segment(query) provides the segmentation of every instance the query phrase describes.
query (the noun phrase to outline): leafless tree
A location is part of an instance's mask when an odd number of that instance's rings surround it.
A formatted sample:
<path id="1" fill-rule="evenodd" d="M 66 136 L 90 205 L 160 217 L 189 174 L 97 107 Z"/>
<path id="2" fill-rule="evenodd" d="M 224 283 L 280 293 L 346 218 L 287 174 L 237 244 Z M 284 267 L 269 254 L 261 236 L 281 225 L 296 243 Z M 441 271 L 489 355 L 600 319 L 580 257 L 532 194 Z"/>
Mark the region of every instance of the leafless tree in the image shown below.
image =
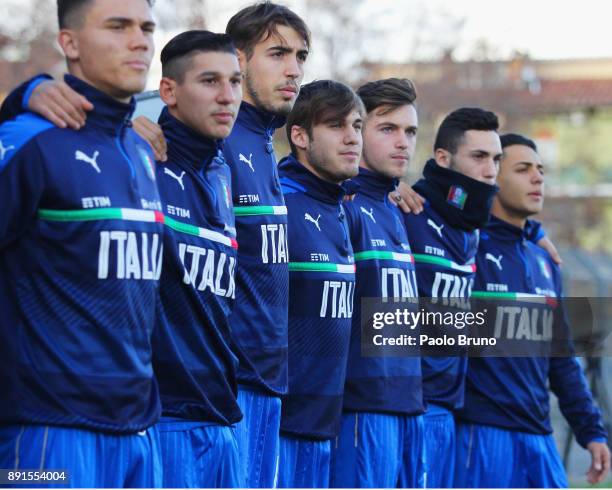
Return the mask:
<path id="1" fill-rule="evenodd" d="M 208 12 L 209 2 L 206 0 L 158 0 L 155 5 L 156 15 L 161 29 L 167 30 L 182 29 L 206 29 L 208 26 Z"/>
<path id="2" fill-rule="evenodd" d="M 44 42 L 54 45 L 57 28 L 57 19 L 55 3 L 48 0 L 33 0 L 26 2 L 15 0 L 3 0 L 3 9 L 5 13 L 0 20 L 0 58 L 18 61 L 22 61 L 28 58 L 33 44 Z"/>
<path id="3" fill-rule="evenodd" d="M 364 48 L 371 34 L 371 26 L 365 25 L 358 14 L 365 1 L 361 0 L 306 0 L 306 19 L 312 31 L 314 50 L 320 49 L 325 58 L 329 78 L 351 83 L 360 77 L 355 71 L 365 57 Z"/>
<path id="4" fill-rule="evenodd" d="M 244 3 L 248 3 L 248 0 L 225 0 L 225 2 L 205 0 L 157 0 L 154 5 L 154 9 L 159 25 L 159 29 L 170 31 L 177 30 L 200 29 L 223 30 L 224 26 L 215 25 L 220 18 L 229 17 L 237 10 L 239 5 Z"/>
<path id="5" fill-rule="evenodd" d="M 40 72 L 54 72 L 58 66 L 61 66 L 62 58 L 55 40 L 57 29 L 57 21 L 55 3 L 48 0 L 32 0 L 28 2 L 13 0 L 3 0 L 3 9 L 6 13 L 0 20 L 0 94 L 7 91 L 22 81 Z"/>

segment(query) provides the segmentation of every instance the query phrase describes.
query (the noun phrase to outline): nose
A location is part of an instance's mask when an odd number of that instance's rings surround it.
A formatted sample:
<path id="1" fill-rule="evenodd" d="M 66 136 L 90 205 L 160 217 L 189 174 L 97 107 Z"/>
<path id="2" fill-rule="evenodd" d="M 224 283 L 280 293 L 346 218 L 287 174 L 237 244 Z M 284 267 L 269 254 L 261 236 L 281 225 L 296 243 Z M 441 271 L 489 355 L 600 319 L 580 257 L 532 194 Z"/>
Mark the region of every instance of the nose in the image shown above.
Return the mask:
<path id="1" fill-rule="evenodd" d="M 286 58 L 285 70 L 284 75 L 288 78 L 293 79 L 291 80 L 296 80 L 300 79 L 303 75 L 303 69 L 302 64 L 298 61 L 297 57 L 289 54 Z"/>
<path id="2" fill-rule="evenodd" d="M 343 143 L 346 145 L 350 145 L 352 146 L 357 145 L 361 145 L 362 137 L 361 131 L 350 124 L 344 134 Z"/>
<path id="3" fill-rule="evenodd" d="M 220 104 L 227 105 L 232 104 L 236 102 L 236 95 L 234 91 L 234 87 L 232 85 L 231 81 L 228 80 L 221 84 L 218 94 L 217 98 L 217 102 Z"/>
<path id="4" fill-rule="evenodd" d="M 531 171 L 531 182 L 534 184 L 542 184 L 544 181 L 544 177 L 542 173 L 538 169 L 534 167 Z"/>
<path id="5" fill-rule="evenodd" d="M 482 176 L 484 180 L 492 184 L 494 183 L 498 173 L 499 166 L 499 162 L 495 160 L 491 156 L 486 162 L 484 166 Z"/>
<path id="6" fill-rule="evenodd" d="M 396 142 L 396 145 L 395 145 L 397 149 L 404 150 L 408 148 L 410 143 L 409 140 L 408 136 L 403 132 L 402 131 L 399 137 Z"/>
<path id="7" fill-rule="evenodd" d="M 148 34 L 139 26 L 134 26 L 136 27 L 132 29 L 132 33 L 130 37 L 130 48 L 133 50 L 139 50 L 148 51 L 152 49 L 153 44 L 152 36 Z"/>

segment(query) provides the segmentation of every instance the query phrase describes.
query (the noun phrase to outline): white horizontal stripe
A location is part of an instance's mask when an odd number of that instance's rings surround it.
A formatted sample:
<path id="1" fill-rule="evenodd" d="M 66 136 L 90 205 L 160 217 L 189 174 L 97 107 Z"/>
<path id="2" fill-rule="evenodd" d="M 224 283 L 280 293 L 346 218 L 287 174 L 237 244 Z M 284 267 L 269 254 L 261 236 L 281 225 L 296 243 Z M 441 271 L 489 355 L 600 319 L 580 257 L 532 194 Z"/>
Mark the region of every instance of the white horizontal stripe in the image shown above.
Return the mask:
<path id="1" fill-rule="evenodd" d="M 154 211 L 148 210 L 143 210 L 127 208 L 121 208 L 121 215 L 124 220 L 134 221 L 151 222 L 155 222 L 156 220 Z"/>

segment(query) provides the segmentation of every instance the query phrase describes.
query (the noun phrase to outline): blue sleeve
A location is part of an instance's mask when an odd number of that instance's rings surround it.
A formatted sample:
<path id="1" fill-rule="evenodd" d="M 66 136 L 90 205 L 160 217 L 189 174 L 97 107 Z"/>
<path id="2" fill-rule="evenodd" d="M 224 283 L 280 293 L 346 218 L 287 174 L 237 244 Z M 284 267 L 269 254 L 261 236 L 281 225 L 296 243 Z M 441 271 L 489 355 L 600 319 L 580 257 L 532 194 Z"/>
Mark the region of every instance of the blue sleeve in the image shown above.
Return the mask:
<path id="1" fill-rule="evenodd" d="M 9 245 L 23 233 L 36 216 L 39 202 L 45 186 L 45 168 L 43 154 L 37 141 L 36 135 L 53 127 L 51 123 L 31 113 L 21 115 L 15 120 L 0 125 L 0 210 L 0 251 Z"/>
<path id="2" fill-rule="evenodd" d="M 596 440 L 606 440 L 607 436 L 602 420 L 601 413 L 594 402 L 580 364 L 574 356 L 558 357 L 552 356 L 550 360 L 549 382 L 551 390 L 558 398 L 560 410 L 570 425 L 579 444 L 584 447 L 590 442 Z M 558 292 L 559 304 L 558 321 L 564 322 L 561 326 L 568 339 L 570 351 L 572 351 L 571 340 L 571 332 L 562 297 L 562 287 L 558 286 Z M 558 267 L 554 266 L 554 271 L 558 285 L 562 284 Z"/>
<path id="3" fill-rule="evenodd" d="M 44 81 L 52 79 L 51 75 L 43 74 L 34 77 L 24 82 L 13 90 L 4 100 L 0 109 L 0 124 L 15 118 L 20 114 L 26 112 L 31 94 L 38 85 Z"/>
<path id="4" fill-rule="evenodd" d="M 550 361 L 550 386 L 552 391 L 558 397 L 560 410 L 570 425 L 579 444 L 584 447 L 593 440 L 605 441 L 607 437 L 603 424 L 600 410 L 595 405 L 578 360 L 574 357 L 552 357 Z"/>
<path id="5" fill-rule="evenodd" d="M 542 238 L 546 237 L 546 234 L 540 222 L 533 220 L 527 220 L 525 229 L 527 234 L 527 239 L 533 243 L 537 244 Z"/>
<path id="6" fill-rule="evenodd" d="M 19 149 L 7 163 L 0 162 L 0 208 L 2 212 L 0 216 L 0 252 L 18 238 L 28 227 L 35 218 L 38 207 L 44 188 L 44 170 L 42 157 L 37 144 L 32 140 Z"/>

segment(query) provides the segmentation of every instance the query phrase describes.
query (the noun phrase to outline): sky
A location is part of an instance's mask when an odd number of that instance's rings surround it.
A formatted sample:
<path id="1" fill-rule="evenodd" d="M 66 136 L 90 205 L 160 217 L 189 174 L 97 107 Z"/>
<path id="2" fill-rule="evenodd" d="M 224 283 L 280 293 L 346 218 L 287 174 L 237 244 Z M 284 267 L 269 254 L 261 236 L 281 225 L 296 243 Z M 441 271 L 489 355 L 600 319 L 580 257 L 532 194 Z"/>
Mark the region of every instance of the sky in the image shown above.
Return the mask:
<path id="1" fill-rule="evenodd" d="M 550 59 L 576 57 L 612 57 L 612 32 L 609 27 L 612 16 L 612 2 L 597 0 L 581 0 L 577 2 L 554 2 L 550 0 L 367 0 L 360 14 L 370 22 L 381 20 L 389 33 L 388 40 L 397 42 L 385 42 L 385 56 L 400 60 L 404 51 L 398 39 L 403 39 L 402 33 L 409 34 L 406 24 L 412 13 L 418 18 L 425 9 L 430 18 L 437 16 L 463 18 L 465 22 L 460 38 L 461 44 L 460 54 L 464 55 L 474 41 L 483 37 L 492 44 L 499 47 L 502 54 L 507 55 L 516 49 L 529 52 L 533 57 Z M 306 0 L 279 0 L 292 7 L 307 19 Z M 223 7 L 225 12 L 212 20 L 211 28 L 222 30 L 232 12 Z M 227 4 L 227 1 L 209 0 L 209 9 L 214 17 L 215 4 Z M 236 10 L 251 1 L 235 1 Z M 436 27 L 435 19 L 431 19 L 432 26 Z"/>
<path id="2" fill-rule="evenodd" d="M 459 16 L 464 16 L 467 20 L 464 30 L 463 37 L 468 44 L 479 37 L 489 39 L 507 54 L 516 49 L 527 51 L 535 58 L 608 57 L 612 57 L 612 34 L 610 30 L 610 20 L 612 12 L 612 3 L 607 1 L 583 0 L 576 2 L 568 2 L 540 0 L 515 0 L 503 2 L 499 0 L 486 1 L 482 0 L 429 0 L 429 4 L 436 4 Z M 413 0 L 403 1 L 394 1 L 389 3 L 409 5 Z"/>
<path id="3" fill-rule="evenodd" d="M 507 58 L 514 51 L 528 52 L 533 58 L 547 59 L 597 57 L 612 57 L 612 31 L 609 26 L 612 15 L 612 2 L 604 0 L 581 0 L 577 2 L 555 2 L 547 0 L 364 0 L 361 7 L 354 12 L 355 25 L 360 24 L 367 28 L 375 29 L 375 34 L 367 37 L 366 56 L 375 61 L 403 62 L 409 59 L 439 57 L 442 45 L 455 47 L 454 56 L 458 59 L 469 58 L 474 52 L 474 46 L 478 40 L 485 39 L 495 57 Z M 206 0 L 210 30 L 223 31 L 228 20 L 238 9 L 256 0 Z M 0 13 L 9 14 L 12 23 L 4 28 L 18 27 L 20 14 L 27 25 L 27 18 L 24 0 L 0 0 Z M 307 70 L 319 78 L 327 75 L 329 64 L 315 36 L 311 59 Z M 317 23 L 307 8 L 308 0 L 276 0 L 293 8 L 316 30 Z M 158 16 L 172 15 L 178 3 L 173 0 L 157 0 L 154 10 Z M 159 50 L 176 32 L 157 32 L 156 41 Z M 155 85 L 158 79 L 159 66 L 153 66 L 151 83 Z M 338 29 L 340 37 L 344 30 Z M 47 0 L 53 5 L 56 0 Z"/>
<path id="4" fill-rule="evenodd" d="M 365 0 L 359 9 L 354 12 L 355 23 L 375 29 L 366 42 L 366 57 L 378 61 L 401 62 L 411 58 L 439 58 L 442 46 L 453 46 L 456 59 L 470 58 L 478 41 L 484 39 L 490 48 L 493 57 L 508 58 L 514 51 L 527 52 L 533 58 L 542 59 L 612 57 L 612 30 L 608 27 L 612 16 L 612 2 L 597 0 L 581 0 L 577 2 L 556 2 L 544 0 L 419 0 Z M 208 28 L 219 32 L 223 31 L 228 20 L 236 11 L 255 0 L 207 0 Z M 329 63 L 315 34 L 311 56 L 308 63 L 305 81 L 329 76 Z M 296 10 L 315 31 L 317 22 L 307 8 L 308 0 L 276 0 Z M 171 0 L 157 0 L 155 9 L 158 15 L 171 15 L 175 3 Z M 159 49 L 176 33 L 158 33 L 156 43 Z M 160 69 L 157 62 L 152 68 L 150 88 L 156 87 Z M 339 28 L 339 37 L 344 32 Z"/>

